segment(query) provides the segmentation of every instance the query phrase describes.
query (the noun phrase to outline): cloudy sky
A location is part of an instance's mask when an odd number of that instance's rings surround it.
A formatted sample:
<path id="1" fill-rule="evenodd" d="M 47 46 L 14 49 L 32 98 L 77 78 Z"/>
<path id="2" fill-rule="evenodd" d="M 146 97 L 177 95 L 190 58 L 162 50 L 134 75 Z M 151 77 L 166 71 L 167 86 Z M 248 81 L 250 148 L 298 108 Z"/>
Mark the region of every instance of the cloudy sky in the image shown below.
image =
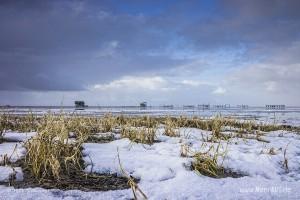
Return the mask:
<path id="1" fill-rule="evenodd" d="M 56 0 L 47 1 L 31 0 L 0 0 L 0 104 L 21 105 L 72 105 L 74 100 L 85 100 L 88 105 L 136 105 L 141 101 L 147 101 L 150 105 L 173 104 L 228 103 L 235 104 L 263 105 L 268 103 L 294 105 L 300 105 L 300 0 L 294 0 L 176 0 L 155 1 L 151 0 Z"/>

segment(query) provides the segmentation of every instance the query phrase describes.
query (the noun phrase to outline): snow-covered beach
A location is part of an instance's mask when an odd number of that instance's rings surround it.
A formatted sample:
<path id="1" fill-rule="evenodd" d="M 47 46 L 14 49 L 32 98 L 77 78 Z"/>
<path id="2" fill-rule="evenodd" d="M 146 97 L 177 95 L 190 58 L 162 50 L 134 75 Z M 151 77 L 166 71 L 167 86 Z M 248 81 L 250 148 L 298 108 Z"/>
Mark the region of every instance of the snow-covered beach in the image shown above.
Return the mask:
<path id="1" fill-rule="evenodd" d="M 116 174 L 123 177 L 118 160 L 118 153 L 125 172 L 138 180 L 138 186 L 145 193 L 149 199 L 300 199 L 300 132 L 279 130 L 262 133 L 260 139 L 233 137 L 228 140 L 220 140 L 221 151 L 226 151 L 224 158 L 217 160 L 224 168 L 239 175 L 216 178 L 211 177 L 200 174 L 190 169 L 193 158 L 189 156 L 182 157 L 182 147 L 184 146 L 196 152 L 204 152 L 210 147 L 219 144 L 206 139 L 212 135 L 212 131 L 203 130 L 196 128 L 181 127 L 177 130 L 179 134 L 176 138 L 164 135 L 165 126 L 161 123 L 156 130 L 156 142 L 151 145 L 136 143 L 121 137 L 119 131 L 108 133 L 97 133 L 98 137 L 112 135 L 114 140 L 104 143 L 84 143 L 82 153 L 86 168 L 85 172 Z M 45 189 L 39 187 L 18 189 L 11 187 L 0 185 L 0 199 L 47 199 L 132 199 L 133 195 L 130 189 L 106 191 L 92 191 Z M 0 143 L 0 163 L 3 159 L 5 154 L 10 157 L 11 162 L 15 162 L 26 154 L 26 149 L 22 146 L 24 142 L 36 136 L 36 132 L 23 133 L 11 131 L 6 131 L 3 135 L 4 141 L 15 141 Z M 17 181 L 24 179 L 22 169 L 18 167 L 13 168 L 8 165 L 0 167 L 0 182 L 8 182 L 13 173 Z M 235 132 L 235 128 L 223 127 L 222 133 L 230 135 Z M 285 159 L 288 162 L 285 167 Z"/>

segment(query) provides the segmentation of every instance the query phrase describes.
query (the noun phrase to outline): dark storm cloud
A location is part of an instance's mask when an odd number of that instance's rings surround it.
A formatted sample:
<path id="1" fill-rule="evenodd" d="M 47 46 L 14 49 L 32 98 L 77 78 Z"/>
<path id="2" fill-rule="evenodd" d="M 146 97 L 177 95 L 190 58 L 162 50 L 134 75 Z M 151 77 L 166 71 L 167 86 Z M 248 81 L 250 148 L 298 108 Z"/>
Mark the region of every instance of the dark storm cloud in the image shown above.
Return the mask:
<path id="1" fill-rule="evenodd" d="M 300 8 L 300 4 L 298 0 L 276 1 L 260 1 L 262 0 L 246 1 L 231 0 L 227 1 L 221 1 L 216 7 L 214 11 L 216 14 L 212 17 L 200 19 L 195 23 L 191 24 L 180 32 L 193 42 L 199 47 L 211 47 L 234 46 L 241 44 L 249 45 L 249 47 L 255 47 L 265 45 L 269 48 L 270 46 L 274 47 L 282 45 L 288 45 L 292 42 L 299 39 L 300 19 L 300 13 L 298 12 Z"/>
<path id="2" fill-rule="evenodd" d="M 7 1 L 0 1 L 0 23 L 1 27 L 0 36 L 0 90 L 84 90 L 90 85 L 110 81 L 124 75 L 157 71 L 176 67 L 190 61 L 186 59 L 175 59 L 170 55 L 149 55 L 149 52 L 162 51 L 178 41 L 178 37 L 182 39 L 184 45 L 191 46 L 196 51 L 202 51 L 227 47 L 235 47 L 241 44 L 247 46 L 249 51 L 259 48 L 275 48 L 288 45 L 299 39 L 300 22 L 299 1 L 294 0 L 280 1 L 264 1 L 260 0 L 250 1 L 167 1 L 160 3 L 153 1 L 129 1 L 125 3 L 118 1 L 24 1 Z"/>
<path id="3" fill-rule="evenodd" d="M 142 49 L 148 50 L 166 45 L 168 41 L 165 35 L 147 30 L 146 21 L 143 16 L 138 16 L 123 14 L 115 15 L 113 9 L 109 9 L 109 4 L 87 1 L 51 1 L 47 2 L 35 1 L 3 1 L 0 5 L 1 20 L 0 46 L 1 84 L 0 89 L 17 90 L 23 89 L 34 90 L 80 90 L 91 84 L 110 80 L 126 73 L 148 70 L 154 70 L 161 67 L 169 67 L 176 63 L 173 59 L 142 55 Z M 98 52 L 105 51 L 110 42 L 116 42 L 114 54 L 109 56 L 97 56 Z"/>

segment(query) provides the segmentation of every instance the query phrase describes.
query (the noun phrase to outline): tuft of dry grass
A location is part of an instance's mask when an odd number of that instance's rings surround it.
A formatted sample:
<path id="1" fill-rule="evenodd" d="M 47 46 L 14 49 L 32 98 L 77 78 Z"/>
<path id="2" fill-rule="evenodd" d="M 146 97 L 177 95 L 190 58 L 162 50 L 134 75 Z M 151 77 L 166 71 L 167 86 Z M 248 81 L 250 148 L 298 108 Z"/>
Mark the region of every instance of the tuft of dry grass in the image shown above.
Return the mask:
<path id="1" fill-rule="evenodd" d="M 135 127 L 143 127 L 152 128 L 156 128 L 158 124 L 158 119 L 154 118 L 155 117 L 146 116 L 143 116 L 139 117 L 128 117 L 126 120 L 125 124 L 130 124 Z"/>
<path id="2" fill-rule="evenodd" d="M 80 161 L 81 157 L 81 146 L 83 141 L 79 141 L 72 143 L 70 143 L 68 138 L 69 134 L 67 126 L 66 119 L 62 116 L 58 117 L 48 114 L 44 119 L 41 126 L 39 128 L 37 136 L 31 139 L 24 144 L 27 150 L 27 153 L 25 157 L 25 165 L 27 169 L 29 169 L 33 176 L 41 182 L 44 178 L 49 179 L 54 179 L 59 180 L 63 176 L 69 174 L 70 170 L 81 170 L 81 165 Z"/>
<path id="3" fill-rule="evenodd" d="M 289 172 L 288 161 L 286 154 L 287 154 L 287 149 L 290 143 L 289 142 L 284 150 L 284 154 L 283 155 L 284 157 L 283 162 L 283 166 L 286 172 L 288 173 Z"/>
<path id="4" fill-rule="evenodd" d="M 164 135 L 171 137 L 179 137 L 180 135 L 180 133 L 177 127 L 176 128 L 176 123 L 169 117 L 168 116 L 165 120 Z"/>
<path id="5" fill-rule="evenodd" d="M 183 157 L 190 157 L 191 155 L 191 151 L 192 153 L 190 146 L 186 145 L 188 144 L 183 144 L 182 146 L 181 144 L 180 151 L 180 156 Z"/>
<path id="6" fill-rule="evenodd" d="M 68 118 L 67 118 L 66 122 L 67 124 L 67 128 L 69 132 L 73 133 L 77 140 L 86 141 L 92 134 L 97 133 L 102 131 L 101 120 L 100 118 L 92 117 L 70 116 L 72 117 Z"/>
<path id="7" fill-rule="evenodd" d="M 0 117 L 0 131 L 1 133 L 1 129 L 17 131 L 26 132 L 36 131 L 39 125 L 39 117 L 38 117 L 31 112 L 24 116 L 15 116 L 8 113 L 1 114 Z"/>
<path id="8" fill-rule="evenodd" d="M 133 127 L 129 125 L 122 126 L 121 131 L 121 137 L 123 138 L 127 138 L 133 142 L 138 143 L 148 144 L 151 145 L 155 142 L 156 136 L 156 128 L 138 127 Z"/>
<path id="9" fill-rule="evenodd" d="M 212 177 L 217 178 L 225 173 L 223 166 L 222 167 L 223 164 L 218 165 L 218 157 L 222 157 L 224 162 L 224 160 L 227 152 L 227 145 L 225 151 L 221 152 L 221 143 L 219 143 L 215 149 L 215 146 L 213 145 L 210 146 L 207 151 L 201 151 L 194 153 L 193 157 L 194 159 L 192 163 L 192 169 L 201 174 L 204 175 Z M 204 147 L 204 145 L 201 146 Z"/>
<path id="10" fill-rule="evenodd" d="M 18 124 L 18 131 L 27 132 L 36 131 L 39 125 L 39 120 L 36 115 L 35 115 L 30 111 L 27 115 L 20 119 L 19 123 Z"/>
<path id="11" fill-rule="evenodd" d="M 11 126 L 10 123 L 10 116 L 6 113 L 2 113 L 4 114 L 0 114 L 0 142 L 1 144 L 4 140 L 3 137 L 4 133 L 8 128 L 9 130 Z"/>
<path id="12" fill-rule="evenodd" d="M 222 117 L 218 116 L 214 118 L 213 117 L 211 124 L 211 129 L 213 137 L 218 138 L 218 139 L 221 138 L 221 130 L 223 125 L 224 127 L 224 122 Z"/>
<path id="13" fill-rule="evenodd" d="M 250 134 L 246 133 L 242 133 L 240 132 L 235 136 L 237 137 L 245 139 L 251 139 L 266 143 L 270 143 L 271 142 L 261 137 L 262 136 L 264 135 L 259 131 L 255 130 L 254 131 L 254 132 Z"/>
<path id="14" fill-rule="evenodd" d="M 104 115 L 104 116 L 101 121 L 102 131 L 105 132 L 111 132 L 115 126 L 116 126 L 117 122 L 116 118 L 111 115 L 112 114 L 108 114 Z"/>
<path id="15" fill-rule="evenodd" d="M 10 164 L 11 164 L 9 156 L 6 154 L 2 155 L 0 155 L 1 160 L 0 165 L 1 166 L 6 166 Z"/>

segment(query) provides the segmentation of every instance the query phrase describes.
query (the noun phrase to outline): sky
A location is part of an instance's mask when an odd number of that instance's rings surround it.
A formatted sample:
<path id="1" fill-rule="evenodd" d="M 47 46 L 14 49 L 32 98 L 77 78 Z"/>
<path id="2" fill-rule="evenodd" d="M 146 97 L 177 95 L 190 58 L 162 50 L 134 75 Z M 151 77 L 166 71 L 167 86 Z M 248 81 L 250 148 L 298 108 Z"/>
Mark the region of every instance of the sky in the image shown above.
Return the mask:
<path id="1" fill-rule="evenodd" d="M 250 105 L 283 104 L 300 107 L 300 0 L 173 0 L 69 0 L 0 0 L 0 105 L 73 105 L 74 100 L 83 100 L 89 105 L 136 105 L 145 100 L 151 105 L 175 104 L 175 105 L 208 103 L 213 104 L 246 104 Z"/>

